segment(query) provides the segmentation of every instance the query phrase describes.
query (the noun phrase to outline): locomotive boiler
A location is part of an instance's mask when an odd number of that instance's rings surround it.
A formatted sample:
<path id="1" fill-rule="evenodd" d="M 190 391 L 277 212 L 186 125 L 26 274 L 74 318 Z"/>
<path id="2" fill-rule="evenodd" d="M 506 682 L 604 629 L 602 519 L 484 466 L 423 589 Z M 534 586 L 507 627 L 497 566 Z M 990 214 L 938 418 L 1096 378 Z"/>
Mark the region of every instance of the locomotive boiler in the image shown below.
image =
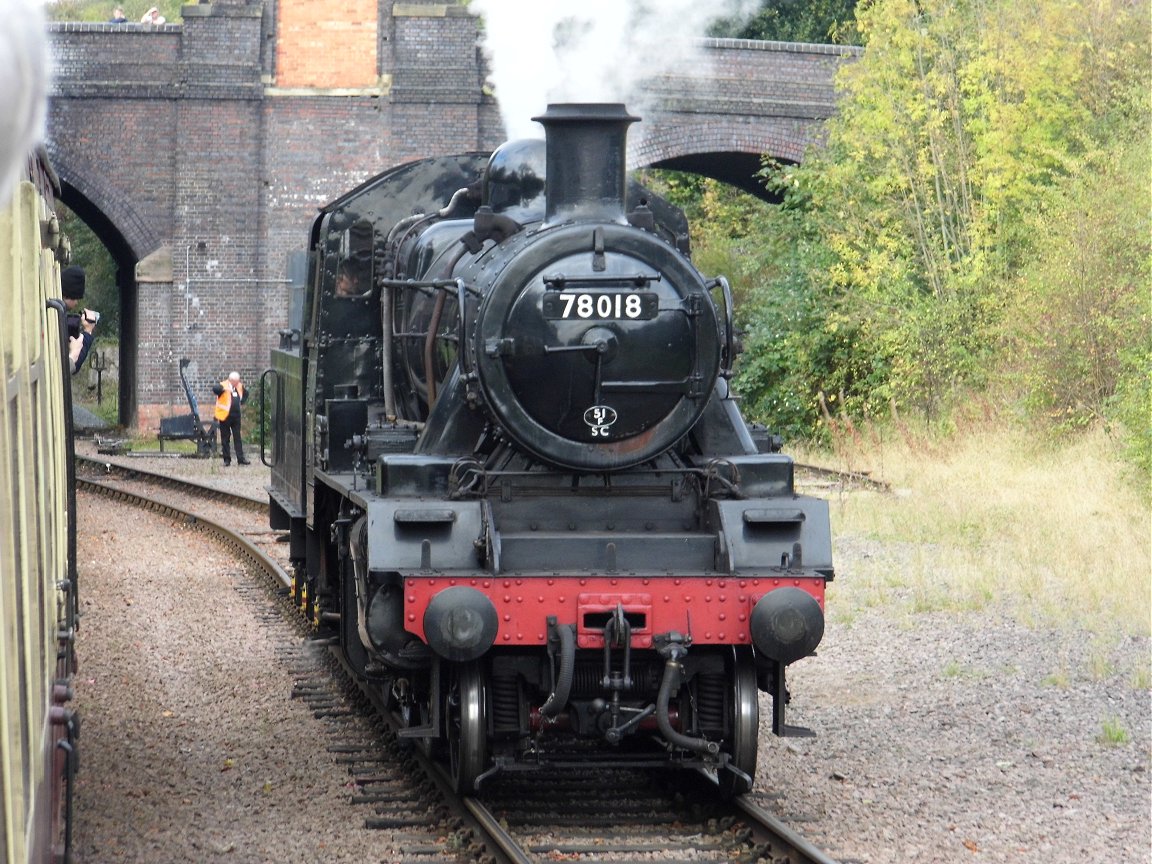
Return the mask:
<path id="1" fill-rule="evenodd" d="M 347 666 L 389 706 L 405 735 L 444 757 L 456 788 L 470 793 L 495 772 L 590 764 L 705 768 L 727 796 L 749 790 L 756 772 L 760 690 L 772 696 L 771 726 L 776 734 L 803 733 L 785 723 L 786 666 L 813 653 L 823 634 L 825 585 L 833 576 L 827 504 L 795 493 L 792 462 L 763 430 L 745 422 L 727 385 L 736 350 L 728 283 L 703 277 L 690 261 L 688 225 L 683 213 L 627 176 L 626 131 L 635 119 L 619 104 L 553 104 L 538 119 L 546 139 L 512 141 L 493 151 L 424 159 L 388 170 L 324 207 L 311 228 L 305 277 L 264 381 L 272 396 L 271 527 L 289 530 L 298 602 L 338 644 Z"/>

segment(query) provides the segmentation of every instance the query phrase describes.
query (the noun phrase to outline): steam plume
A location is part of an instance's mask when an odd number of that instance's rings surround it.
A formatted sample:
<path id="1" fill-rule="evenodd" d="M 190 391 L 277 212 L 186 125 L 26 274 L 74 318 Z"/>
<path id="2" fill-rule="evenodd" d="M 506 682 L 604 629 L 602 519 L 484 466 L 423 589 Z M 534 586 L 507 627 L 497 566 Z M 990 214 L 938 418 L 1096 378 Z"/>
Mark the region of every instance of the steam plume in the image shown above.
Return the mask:
<path id="1" fill-rule="evenodd" d="M 697 41 L 716 18 L 746 17 L 760 7 L 759 0 L 558 0 L 471 0 L 470 9 L 483 17 L 482 46 L 488 60 L 508 137 L 542 137 L 542 130 L 530 118 L 544 112 L 548 103 L 572 101 L 622 102 L 633 112 L 641 112 L 646 101 L 643 80 L 671 71 L 684 75 L 703 68 L 704 56 Z"/>
<path id="2" fill-rule="evenodd" d="M 0 115 L 5 119 L 0 125 L 0 207 L 7 203 L 20 166 L 27 158 L 33 146 L 42 139 L 50 73 L 46 18 L 40 0 L 4 0 L 5 11 L 0 19 Z"/>

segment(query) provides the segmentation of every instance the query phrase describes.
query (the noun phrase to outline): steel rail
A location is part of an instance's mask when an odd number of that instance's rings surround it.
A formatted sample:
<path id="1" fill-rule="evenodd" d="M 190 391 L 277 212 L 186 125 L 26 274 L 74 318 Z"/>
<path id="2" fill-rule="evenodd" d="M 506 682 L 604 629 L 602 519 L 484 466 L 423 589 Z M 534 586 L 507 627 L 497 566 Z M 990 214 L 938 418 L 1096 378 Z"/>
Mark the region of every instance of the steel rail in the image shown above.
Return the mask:
<path id="1" fill-rule="evenodd" d="M 473 832 L 481 837 L 488 857 L 477 857 L 478 864 L 536 864 L 537 859 L 528 854 L 523 848 L 501 824 L 498 818 L 481 801 L 469 796 L 461 796 L 454 790 L 444 766 L 432 759 L 418 746 L 414 745 L 409 754 L 436 787 L 448 807 L 460 818 L 466 822 Z M 332 656 L 390 729 L 397 731 L 402 725 L 375 690 L 362 685 L 346 662 L 341 652 L 333 646 Z"/>
<path id="2" fill-rule="evenodd" d="M 887 481 L 878 480 L 863 472 L 836 469 L 797 462 L 793 462 L 796 471 L 805 471 L 819 476 L 835 478 L 842 481 L 855 483 L 871 487 L 884 492 L 891 492 L 891 486 Z"/>
<path id="3" fill-rule="evenodd" d="M 153 485 L 176 489 L 182 489 L 189 494 L 208 499 L 220 501 L 241 508 L 258 512 L 267 512 L 268 500 L 231 492 L 191 480 L 161 474 L 116 462 L 77 455 L 75 460 L 78 467 L 109 477 L 120 475 L 128 479 L 138 479 Z M 81 479 L 92 480 L 90 475 Z"/>
<path id="4" fill-rule="evenodd" d="M 500 851 L 511 864 L 536 864 L 538 859 L 525 852 L 523 848 L 501 824 L 498 818 L 479 800 L 473 797 L 463 797 L 462 802 L 487 837 Z"/>
<path id="5" fill-rule="evenodd" d="M 214 536 L 239 553 L 253 565 L 287 589 L 291 589 L 293 579 L 279 564 L 261 551 L 242 534 L 212 520 L 170 504 L 90 478 L 77 476 L 77 488 L 179 520 L 184 524 Z M 440 789 L 447 802 L 461 817 L 472 823 L 473 830 L 485 839 L 484 844 L 493 855 L 484 860 L 497 864 L 531 864 L 536 860 L 527 855 L 489 810 L 479 802 L 454 793 L 442 768 L 416 749 L 413 754 L 426 772 Z M 209 487 L 124 466 L 116 466 L 126 473 L 145 475 L 148 481 L 175 488 L 182 488 L 193 494 L 203 494 L 213 497 L 220 491 Z M 382 717 L 390 716 L 371 691 L 361 688 Z M 333 654 L 347 674 L 351 673 L 333 646 Z M 229 493 L 222 493 L 230 499 L 254 500 Z M 105 464 L 101 460 L 86 460 L 98 466 Z"/>
<path id="6" fill-rule="evenodd" d="M 738 796 L 731 801 L 735 807 L 744 813 L 746 817 L 768 832 L 773 843 L 773 855 L 792 864 L 838 864 L 837 861 L 819 850 L 815 846 L 773 815 L 745 796 Z"/>
<path id="7" fill-rule="evenodd" d="M 77 476 L 77 488 L 129 503 L 182 521 L 186 525 L 193 527 L 215 536 L 240 553 L 253 565 L 271 577 L 285 588 L 290 589 L 292 585 L 292 578 L 279 564 L 255 546 L 242 534 L 203 516 L 151 498 L 89 478 Z"/>

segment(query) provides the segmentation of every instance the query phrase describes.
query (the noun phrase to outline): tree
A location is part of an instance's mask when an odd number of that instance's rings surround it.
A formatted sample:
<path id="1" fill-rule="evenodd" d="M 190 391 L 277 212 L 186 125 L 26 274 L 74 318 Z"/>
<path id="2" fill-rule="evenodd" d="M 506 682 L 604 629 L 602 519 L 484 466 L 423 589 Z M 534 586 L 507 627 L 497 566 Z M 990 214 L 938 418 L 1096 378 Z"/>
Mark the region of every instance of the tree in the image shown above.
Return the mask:
<path id="1" fill-rule="evenodd" d="M 1079 170 L 1090 147 L 1092 112 L 1078 90 L 1087 65 L 1082 33 L 1087 11 L 1078 2 L 950 2 L 946 0 L 879 0 L 858 9 L 858 24 L 868 46 L 864 57 L 841 72 L 842 98 L 837 116 L 828 123 L 828 146 L 789 176 L 804 188 L 809 216 L 832 254 L 829 268 L 812 277 L 823 286 L 825 328 L 851 329 L 859 353 L 888 374 L 868 391 L 845 394 L 858 406 L 897 402 L 935 418 L 952 393 L 985 381 L 994 362 L 1005 285 L 1030 253 L 1026 221 L 1048 187 Z"/>
<path id="2" fill-rule="evenodd" d="M 856 10 L 866 54 L 841 72 L 839 113 L 827 125 L 827 141 L 799 166 L 765 165 L 764 177 L 783 198 L 782 212 L 792 215 L 773 224 L 788 237 L 787 269 L 752 289 L 745 357 L 736 383 L 747 405 L 770 414 L 785 405 L 792 425 L 802 405 L 809 429 L 820 428 L 814 393 L 823 393 L 835 409 L 862 416 L 883 413 L 891 405 L 917 409 L 930 419 L 944 416 L 951 401 L 1025 366 L 1034 370 L 1027 387 L 1029 405 L 1074 404 L 1068 392 L 1055 399 L 1061 383 L 1101 417 L 1119 412 L 1148 421 L 1147 266 L 1146 222 L 1127 208 L 1148 211 L 1147 170 L 1110 171 L 1124 159 L 1116 143 L 1149 141 L 1147 2 L 1067 0 L 876 0 Z M 1037 314 L 1038 309 L 1099 310 L 1091 332 Z M 1096 216 L 1097 231 L 1076 235 L 1073 203 L 1109 208 Z M 1070 337 L 1112 346 L 1089 365 Z M 1049 336 L 1069 337 L 1064 350 L 1040 351 L 1046 326 Z M 1063 305 L 1039 289 L 1041 283 L 1062 284 Z M 1030 338 L 1010 338 L 1015 320 L 1028 321 Z M 1143 285 L 1143 318 L 1129 289 Z M 1122 191 L 1106 196 L 1093 178 Z M 1073 268 L 1056 280 L 1056 261 Z M 1108 274 L 1107 285 L 1090 273 Z"/>
<path id="3" fill-rule="evenodd" d="M 760 10 L 750 19 L 744 21 L 729 19 L 720 20 L 710 29 L 710 35 L 759 40 L 822 43 L 857 44 L 858 34 L 854 25 L 855 0 L 763 0 Z"/>
<path id="4" fill-rule="evenodd" d="M 1107 122 L 1115 132 L 1091 161 L 1095 169 L 1080 172 L 1051 191 L 1044 209 L 1028 222 L 1035 239 L 1034 254 L 1012 286 L 1010 315 L 1004 321 L 1005 374 L 1026 405 L 1064 431 L 1102 422 L 1121 429 L 1135 464 L 1152 474 L 1152 310 L 1148 293 L 1152 280 L 1152 210 L 1149 191 L 1152 162 L 1148 146 L 1150 121 L 1148 69 L 1135 62 L 1115 80 L 1131 82 L 1130 99 L 1114 103 Z"/>

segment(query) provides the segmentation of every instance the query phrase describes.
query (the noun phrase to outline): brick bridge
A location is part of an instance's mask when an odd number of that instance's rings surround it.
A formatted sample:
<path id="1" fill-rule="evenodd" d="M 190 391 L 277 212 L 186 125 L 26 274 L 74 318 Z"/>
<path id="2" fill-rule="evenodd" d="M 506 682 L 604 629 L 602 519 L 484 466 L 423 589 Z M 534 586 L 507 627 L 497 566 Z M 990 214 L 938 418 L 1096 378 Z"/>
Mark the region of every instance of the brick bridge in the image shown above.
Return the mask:
<path id="1" fill-rule="evenodd" d="M 63 23 L 51 25 L 55 78 L 49 109 L 48 148 L 63 185 L 63 201 L 94 230 L 115 258 L 121 307 L 120 422 L 155 431 L 160 416 L 187 413 L 176 361 L 189 356 L 188 379 L 203 406 L 214 382 L 236 368 L 254 385 L 287 318 L 289 252 L 302 249 L 316 209 L 386 167 L 423 156 L 492 148 L 505 139 L 497 103 L 487 91 L 476 20 L 458 3 L 345 0 L 340 22 L 316 21 L 304 0 L 221 0 L 182 7 L 182 25 L 152 26 Z M 832 74 L 858 48 L 706 39 L 709 72 L 702 77 L 660 75 L 645 84 L 655 101 L 631 136 L 633 166 L 678 167 L 751 189 L 761 154 L 798 162 L 833 109 Z"/>

